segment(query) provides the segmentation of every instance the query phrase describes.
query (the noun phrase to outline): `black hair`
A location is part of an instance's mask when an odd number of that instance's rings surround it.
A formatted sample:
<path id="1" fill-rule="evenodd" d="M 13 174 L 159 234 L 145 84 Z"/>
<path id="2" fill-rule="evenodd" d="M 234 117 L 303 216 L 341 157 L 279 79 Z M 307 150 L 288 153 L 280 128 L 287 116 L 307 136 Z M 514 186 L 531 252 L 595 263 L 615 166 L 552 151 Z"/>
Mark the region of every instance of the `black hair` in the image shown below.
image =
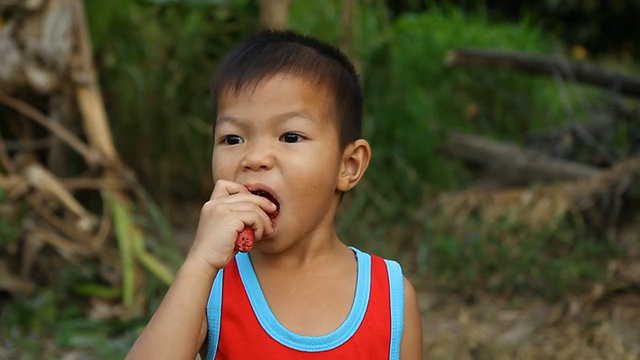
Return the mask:
<path id="1" fill-rule="evenodd" d="M 230 51 L 221 61 L 211 81 L 210 88 L 213 106 L 214 126 L 218 115 L 218 101 L 221 95 L 228 91 L 238 94 L 251 86 L 255 86 L 263 80 L 277 74 L 285 74 L 298 76 L 324 87 L 334 96 L 335 111 L 341 147 L 361 137 L 363 98 L 360 79 L 354 66 L 344 53 L 337 48 L 318 39 L 288 30 L 264 30 L 253 35 Z"/>

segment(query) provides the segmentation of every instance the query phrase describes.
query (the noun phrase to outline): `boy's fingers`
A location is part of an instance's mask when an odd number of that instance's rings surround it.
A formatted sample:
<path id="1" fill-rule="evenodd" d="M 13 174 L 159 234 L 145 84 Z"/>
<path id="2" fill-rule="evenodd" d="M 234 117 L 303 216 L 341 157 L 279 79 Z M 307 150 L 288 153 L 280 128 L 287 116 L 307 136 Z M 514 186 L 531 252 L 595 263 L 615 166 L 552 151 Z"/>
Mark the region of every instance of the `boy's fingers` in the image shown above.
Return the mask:
<path id="1" fill-rule="evenodd" d="M 244 186 L 238 183 L 233 182 L 224 180 L 217 180 L 211 195 L 210 200 L 225 198 L 231 195 L 242 193 L 251 195 L 252 193 Z M 277 210 L 277 206 L 266 198 L 255 195 L 252 201 L 256 203 L 264 212 L 271 213 Z"/>
<path id="2" fill-rule="evenodd" d="M 212 192 L 210 199 L 211 200 L 222 197 L 239 193 L 250 193 L 247 188 L 240 184 L 234 182 L 223 180 L 217 180 Z"/>
<path id="3" fill-rule="evenodd" d="M 249 226 L 254 230 L 256 239 L 260 239 L 273 231 L 273 227 L 271 222 L 269 218 L 263 214 L 256 213 L 255 211 L 243 211 L 239 213 L 243 220 L 244 226 Z M 243 229 L 239 229 L 238 232 Z"/>
<path id="4" fill-rule="evenodd" d="M 245 206 L 249 206 L 256 207 L 264 212 L 268 214 L 272 213 L 277 210 L 277 206 L 268 199 L 260 196 L 249 193 L 235 193 L 235 194 L 218 197 L 218 194 L 212 195 L 210 202 L 214 202 L 220 206 L 227 206 L 231 209 L 241 209 Z"/>

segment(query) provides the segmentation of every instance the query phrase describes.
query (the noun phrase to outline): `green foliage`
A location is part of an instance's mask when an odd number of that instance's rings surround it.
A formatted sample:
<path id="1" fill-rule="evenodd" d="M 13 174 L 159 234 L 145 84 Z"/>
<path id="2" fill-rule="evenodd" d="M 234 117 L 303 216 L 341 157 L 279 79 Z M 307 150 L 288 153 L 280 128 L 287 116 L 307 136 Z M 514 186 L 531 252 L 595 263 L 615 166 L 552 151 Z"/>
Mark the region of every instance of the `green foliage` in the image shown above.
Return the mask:
<path id="1" fill-rule="evenodd" d="M 446 219 L 437 219 L 433 225 L 433 237 L 429 256 L 430 270 L 438 288 L 447 291 L 470 293 L 478 291 L 486 291 L 509 295 L 533 295 L 544 298 L 554 299 L 568 293 L 586 290 L 586 286 L 595 281 L 606 281 L 609 275 L 606 268 L 610 260 L 620 255 L 620 251 L 610 239 L 596 234 L 572 215 L 568 215 L 551 221 L 541 228 L 535 229 L 505 219 L 489 225 L 473 218 L 466 222 L 463 229 L 451 230 Z"/>
<path id="2" fill-rule="evenodd" d="M 88 299 L 100 299 L 107 306 L 116 306 L 120 300 L 119 291 L 96 282 L 99 277 L 97 272 L 102 270 L 97 269 L 95 264 L 88 260 L 78 265 L 67 265 L 56 274 L 56 281 L 47 287 L 39 288 L 36 294 L 16 294 L 11 301 L 0 305 L 0 346 L 9 358 L 23 358 L 60 359 L 63 353 L 72 351 L 89 354 L 89 358 L 122 359 L 148 319 L 143 317 L 126 320 L 113 319 L 105 320 L 93 320 L 86 317 L 92 302 Z M 154 309 L 167 288 L 157 279 L 148 277 L 144 284 L 144 295 L 151 299 L 150 305 Z"/>
<path id="3" fill-rule="evenodd" d="M 131 1 L 127 0 L 105 1 L 95 0 L 87 2 L 87 10 L 101 74 L 101 80 L 116 144 L 119 151 L 136 172 L 158 202 L 166 207 L 171 195 L 195 197 L 210 183 L 202 179 L 210 178 L 211 124 L 208 91 L 208 82 L 220 57 L 241 38 L 255 30 L 257 7 L 248 1 Z"/>
<path id="4" fill-rule="evenodd" d="M 340 28 L 335 20 L 340 18 L 341 5 L 341 1 L 330 0 L 322 2 L 314 1 L 304 1 L 292 1 L 289 12 L 290 18 L 289 24 L 291 28 L 302 33 L 313 35 L 325 41 L 335 44 L 339 42 L 341 34 Z"/>
<path id="5" fill-rule="evenodd" d="M 78 305 L 78 301 L 70 296 L 65 296 L 52 289 L 47 289 L 38 292 L 37 296 L 26 297 L 22 296 L 16 298 L 9 305 L 2 308 L 0 324 L 0 347 L 6 352 L 2 353 L 8 358 L 23 359 L 29 358 L 48 359 L 60 359 L 64 353 L 82 353 L 90 358 L 113 359 L 123 359 L 137 335 L 139 327 L 144 325 L 140 320 L 130 321 L 111 320 L 105 321 L 98 321 L 85 318 L 83 309 Z"/>
<path id="6" fill-rule="evenodd" d="M 539 79 L 506 71 L 482 69 L 448 69 L 443 66 L 448 50 L 467 47 L 525 51 L 535 53 L 549 53 L 551 41 L 532 24 L 526 21 L 516 24 L 489 23 L 484 14 L 465 14 L 454 8 L 437 8 L 423 14 L 406 14 L 394 23 L 392 40 L 380 48 L 367 74 L 368 110 L 374 128 L 372 132 L 374 147 L 383 151 L 381 165 L 386 169 L 394 163 L 388 154 L 392 152 L 407 160 L 427 182 L 440 189 L 459 188 L 469 177 L 454 164 L 438 154 L 437 147 L 445 134 L 451 131 L 478 133 L 492 137 L 520 141 L 529 133 L 559 122 L 557 115 L 561 110 L 552 80 Z"/>

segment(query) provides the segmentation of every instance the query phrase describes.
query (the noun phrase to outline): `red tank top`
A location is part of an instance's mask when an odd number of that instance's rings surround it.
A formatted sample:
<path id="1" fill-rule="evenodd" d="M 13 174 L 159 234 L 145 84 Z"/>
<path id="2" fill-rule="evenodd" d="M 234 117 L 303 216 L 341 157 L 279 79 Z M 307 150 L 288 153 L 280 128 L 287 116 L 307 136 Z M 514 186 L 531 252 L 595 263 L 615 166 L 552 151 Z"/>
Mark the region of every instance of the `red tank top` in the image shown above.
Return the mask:
<path id="1" fill-rule="evenodd" d="M 269 309 L 254 272 L 248 255 L 240 252 L 215 279 L 207 308 L 208 332 L 208 350 L 207 359 L 366 359 L 399 359 L 399 348 L 402 334 L 404 301 L 403 278 L 399 263 L 367 254 L 353 248 L 358 261 L 358 273 L 355 298 L 349 315 L 340 327 L 327 335 L 317 336 L 301 336 L 290 331 L 282 326 Z"/>

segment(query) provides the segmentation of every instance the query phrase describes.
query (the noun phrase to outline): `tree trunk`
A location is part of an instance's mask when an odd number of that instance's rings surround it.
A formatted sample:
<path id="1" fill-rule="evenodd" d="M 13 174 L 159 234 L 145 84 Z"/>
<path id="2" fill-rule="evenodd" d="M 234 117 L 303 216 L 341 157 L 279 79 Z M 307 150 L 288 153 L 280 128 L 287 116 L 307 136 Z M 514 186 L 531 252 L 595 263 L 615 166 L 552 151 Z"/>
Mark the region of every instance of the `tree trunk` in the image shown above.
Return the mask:
<path id="1" fill-rule="evenodd" d="M 276 30 L 285 29 L 288 27 L 288 17 L 290 0 L 260 0 L 260 29 L 272 29 Z"/>
<path id="2" fill-rule="evenodd" d="M 506 51 L 468 49 L 460 49 L 449 52 L 445 60 L 445 65 L 450 67 L 457 66 L 482 67 L 502 68 L 534 74 L 540 74 L 558 76 L 568 80 L 597 86 L 626 96 L 640 97 L 640 76 L 613 72 L 606 69 L 556 56 L 548 56 Z"/>
<path id="3" fill-rule="evenodd" d="M 358 72 L 361 72 L 362 66 L 362 62 L 357 53 L 356 44 L 360 43 L 360 33 L 358 25 L 353 25 L 357 23 L 357 17 L 359 9 L 359 5 L 357 0 L 342 0 L 341 19 L 341 29 L 339 47 L 349 58 L 356 68 Z"/>
<path id="4" fill-rule="evenodd" d="M 514 145 L 499 142 L 480 137 L 460 134 L 451 134 L 439 150 L 449 156 L 479 167 L 499 176 L 511 183 L 520 184 L 529 184 L 536 181 L 547 182 L 582 179 L 589 178 L 599 174 L 599 169 L 577 163 L 553 158 L 539 152 L 522 149 Z"/>

